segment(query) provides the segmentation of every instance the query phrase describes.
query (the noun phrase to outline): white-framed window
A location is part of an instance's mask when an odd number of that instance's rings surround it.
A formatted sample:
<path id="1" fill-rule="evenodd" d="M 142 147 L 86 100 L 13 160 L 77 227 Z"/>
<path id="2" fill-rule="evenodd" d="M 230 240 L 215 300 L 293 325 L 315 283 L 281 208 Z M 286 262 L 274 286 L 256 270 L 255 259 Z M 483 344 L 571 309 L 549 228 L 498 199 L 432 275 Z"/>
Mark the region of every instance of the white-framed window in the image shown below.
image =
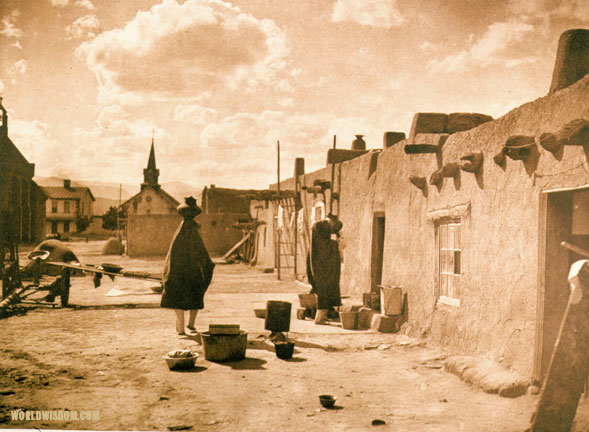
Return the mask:
<path id="1" fill-rule="evenodd" d="M 438 281 L 437 294 L 438 302 L 455 306 L 460 306 L 461 285 L 462 263 L 461 228 L 461 219 L 440 219 L 436 225 L 438 252 Z"/>
<path id="2" fill-rule="evenodd" d="M 64 201 L 64 213 L 70 213 L 70 202 L 68 201 Z"/>
<path id="3" fill-rule="evenodd" d="M 54 200 L 51 201 L 52 208 L 51 212 L 53 213 L 57 213 L 58 211 L 58 201 Z"/>

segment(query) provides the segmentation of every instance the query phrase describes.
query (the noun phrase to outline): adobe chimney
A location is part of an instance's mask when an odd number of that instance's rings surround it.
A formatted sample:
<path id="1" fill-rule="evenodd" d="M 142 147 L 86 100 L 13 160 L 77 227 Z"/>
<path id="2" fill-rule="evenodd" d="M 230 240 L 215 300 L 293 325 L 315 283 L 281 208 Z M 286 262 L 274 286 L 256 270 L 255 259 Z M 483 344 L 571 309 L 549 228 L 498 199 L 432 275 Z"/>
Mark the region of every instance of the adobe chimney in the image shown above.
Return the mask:
<path id="1" fill-rule="evenodd" d="M 552 93 L 571 85 L 583 78 L 589 71 L 589 29 L 572 29 L 561 34 L 558 44 L 557 54 L 549 93 Z"/>
<path id="2" fill-rule="evenodd" d="M 71 188 L 71 180 L 69 179 L 64 179 L 64 188 L 69 189 Z"/>

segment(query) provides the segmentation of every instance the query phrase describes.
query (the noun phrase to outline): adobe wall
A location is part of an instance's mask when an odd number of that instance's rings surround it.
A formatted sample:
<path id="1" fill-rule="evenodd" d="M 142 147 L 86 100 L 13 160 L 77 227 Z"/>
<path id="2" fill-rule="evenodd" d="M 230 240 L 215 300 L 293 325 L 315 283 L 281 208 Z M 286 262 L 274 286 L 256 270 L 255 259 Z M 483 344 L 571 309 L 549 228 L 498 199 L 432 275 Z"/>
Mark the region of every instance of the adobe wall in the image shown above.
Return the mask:
<path id="1" fill-rule="evenodd" d="M 127 228 L 127 253 L 130 257 L 139 256 L 164 256 L 166 255 L 174 233 L 182 219 L 178 214 L 160 214 L 144 215 L 131 213 L 128 215 Z"/>
<path id="2" fill-rule="evenodd" d="M 222 256 L 242 238 L 242 231 L 231 227 L 240 219 L 244 217 L 244 213 L 208 213 L 210 214 L 201 213 L 195 220 L 201 225 L 200 229 L 200 233 L 206 246 L 208 251 L 211 256 Z"/>
<path id="3" fill-rule="evenodd" d="M 342 279 L 342 293 L 356 297 L 370 290 L 372 220 L 374 212 L 384 212 L 386 219 L 384 261 L 382 283 L 386 285 L 401 285 L 408 295 L 409 319 L 414 328 L 429 333 L 434 341 L 465 354 L 483 353 L 528 376 L 532 375 L 535 333 L 538 272 L 539 197 L 542 189 L 589 184 L 585 154 L 582 146 L 565 146 L 561 161 L 538 145 L 539 160 L 536 168 L 508 158 L 505 171 L 492 160 L 500 152 L 508 137 L 515 135 L 538 136 L 545 132 L 555 132 L 566 123 L 577 118 L 589 119 L 589 76 L 575 85 L 517 108 L 501 118 L 484 124 L 472 130 L 451 135 L 444 145 L 440 164 L 454 162 L 471 152 L 484 152 L 484 165 L 479 177 L 461 170 L 458 181 L 446 178 L 440 191 L 428 184 L 427 196 L 409 182 L 409 176 L 429 177 L 439 166 L 435 154 L 406 155 L 403 150 L 406 140 L 380 153 L 376 170 L 370 177 L 370 155 L 342 163 L 341 215 L 346 243 L 346 262 Z M 460 307 L 436 305 L 436 254 L 434 221 L 440 210 L 454 208 L 463 213 L 462 240 L 462 289 Z"/>
<path id="4" fill-rule="evenodd" d="M 341 198 L 340 215 L 345 246 L 341 285 L 341 293 L 359 301 L 363 293 L 371 291 L 372 218 L 377 211 L 385 215 L 385 239 L 382 278 L 382 285 L 400 285 L 408 296 L 409 322 L 416 333 L 429 334 L 431 340 L 457 353 L 485 355 L 528 377 L 532 376 L 536 335 L 538 294 L 544 282 L 539 276 L 540 230 L 540 198 L 542 190 L 564 187 L 575 187 L 589 184 L 586 155 L 583 146 L 566 146 L 556 156 L 538 145 L 535 161 L 525 163 L 507 158 L 504 168 L 494 162 L 493 157 L 501 152 L 507 139 L 514 135 L 538 136 L 547 132 L 556 132 L 566 123 L 579 118 L 589 119 L 589 76 L 574 85 L 522 106 L 495 120 L 487 122 L 471 130 L 450 135 L 440 154 L 406 154 L 403 147 L 411 141 L 401 141 L 379 153 L 374 152 L 340 164 L 336 171 L 336 191 L 341 178 Z M 462 259 L 460 307 L 437 304 L 437 251 L 434 222 L 449 213 L 462 217 Z M 440 190 L 429 184 L 430 175 L 445 164 L 456 162 L 471 152 L 483 152 L 484 162 L 478 176 L 461 170 L 456 179 L 445 178 Z M 305 175 L 306 184 L 311 186 L 315 178 L 330 180 L 330 167 Z M 425 193 L 408 181 L 411 176 L 425 177 L 428 183 Z M 281 189 L 294 189 L 294 178 L 281 182 Z M 309 208 L 312 204 L 311 194 L 303 194 L 303 203 Z M 436 136 L 422 135 L 419 139 L 431 141 Z M 557 327 L 559 322 L 544 323 L 549 327 Z"/>
<path id="5" fill-rule="evenodd" d="M 165 256 L 167 252 L 174 234 L 182 219 L 178 214 L 160 215 L 156 214 L 148 215 L 139 215 L 131 213 L 128 220 L 127 236 L 127 255 L 132 256 Z M 211 256 L 221 256 L 241 239 L 241 231 L 230 227 L 243 215 L 222 213 L 224 214 L 201 214 L 195 220 L 201 225 L 200 232 L 206 247 Z"/>

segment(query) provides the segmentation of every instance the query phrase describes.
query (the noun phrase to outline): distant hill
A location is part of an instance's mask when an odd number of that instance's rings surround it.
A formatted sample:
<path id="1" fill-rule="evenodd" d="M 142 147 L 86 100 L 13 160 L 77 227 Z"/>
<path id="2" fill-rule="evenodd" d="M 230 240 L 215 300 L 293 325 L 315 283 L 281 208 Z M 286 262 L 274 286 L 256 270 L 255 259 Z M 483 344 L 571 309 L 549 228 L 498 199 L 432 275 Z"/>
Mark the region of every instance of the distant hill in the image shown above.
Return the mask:
<path id="1" fill-rule="evenodd" d="M 112 206 L 118 206 L 119 202 L 119 193 L 121 197 L 121 202 L 124 202 L 140 191 L 140 185 L 122 184 L 107 182 L 72 180 L 70 184 L 74 187 L 89 187 L 96 200 L 93 206 L 95 215 L 102 215 Z M 185 197 L 192 196 L 199 198 L 200 204 L 200 195 L 203 189 L 180 182 L 162 183 L 162 188 L 179 202 L 183 202 Z M 34 181 L 40 186 L 50 187 L 51 186 L 63 186 L 63 179 L 56 177 L 34 177 Z"/>
<path id="2" fill-rule="evenodd" d="M 118 201 L 120 192 L 122 201 L 126 200 L 136 193 L 139 189 L 139 186 L 134 186 L 126 184 L 122 184 L 122 189 L 120 190 L 121 186 L 117 183 L 101 182 L 77 180 L 72 179 L 71 184 L 74 187 L 88 187 L 91 189 L 92 193 L 95 198 L 100 197 Z M 40 186 L 51 186 L 56 187 L 63 186 L 64 179 L 56 177 L 34 177 L 34 181 Z"/>

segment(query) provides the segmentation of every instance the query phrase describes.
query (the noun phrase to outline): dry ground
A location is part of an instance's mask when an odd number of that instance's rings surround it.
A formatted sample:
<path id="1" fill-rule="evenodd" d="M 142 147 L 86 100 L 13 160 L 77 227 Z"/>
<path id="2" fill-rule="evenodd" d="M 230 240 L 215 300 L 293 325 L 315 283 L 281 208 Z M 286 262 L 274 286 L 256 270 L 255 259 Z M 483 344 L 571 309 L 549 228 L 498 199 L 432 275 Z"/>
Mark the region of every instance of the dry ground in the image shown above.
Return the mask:
<path id="1" fill-rule="evenodd" d="M 206 330 L 209 323 L 239 323 L 248 333 L 247 359 L 237 363 L 219 364 L 206 361 L 197 337 L 175 335 L 172 311 L 159 309 L 159 296 L 151 293 L 150 283 L 116 279 L 119 290 L 138 294 L 113 297 L 105 296 L 113 287 L 111 281 L 94 290 L 90 277 L 73 279 L 70 301 L 80 307 L 64 309 L 41 308 L 0 321 L 0 392 L 0 428 L 16 428 L 120 430 L 166 430 L 183 426 L 197 431 L 356 431 L 369 429 L 403 431 L 522 431 L 528 426 L 537 396 L 508 399 L 484 393 L 443 370 L 440 352 L 406 336 L 347 331 L 335 326 L 316 326 L 310 321 L 291 320 L 291 338 L 296 341 L 295 356 L 289 361 L 277 359 L 272 345 L 265 338 L 264 321 L 254 317 L 253 307 L 264 307 L 266 300 L 289 300 L 297 307 L 297 293 L 306 291 L 298 283 L 277 281 L 275 275 L 262 273 L 244 265 L 217 265 L 211 289 L 205 298 L 206 309 L 199 314 L 196 325 L 200 331 Z M 76 253 L 85 263 L 118 262 L 128 269 L 156 271 L 162 267 L 162 260 L 135 260 L 124 257 L 103 257 L 99 254 L 101 243 L 71 244 Z M 98 421 L 11 421 L 10 410 L 98 410 Z M 196 368 L 187 372 L 170 372 L 161 357 L 167 350 L 189 348 L 201 354 Z M 325 393 L 337 395 L 336 409 L 321 409 L 317 395 Z M 385 426 L 371 426 L 373 419 L 385 420 Z"/>

